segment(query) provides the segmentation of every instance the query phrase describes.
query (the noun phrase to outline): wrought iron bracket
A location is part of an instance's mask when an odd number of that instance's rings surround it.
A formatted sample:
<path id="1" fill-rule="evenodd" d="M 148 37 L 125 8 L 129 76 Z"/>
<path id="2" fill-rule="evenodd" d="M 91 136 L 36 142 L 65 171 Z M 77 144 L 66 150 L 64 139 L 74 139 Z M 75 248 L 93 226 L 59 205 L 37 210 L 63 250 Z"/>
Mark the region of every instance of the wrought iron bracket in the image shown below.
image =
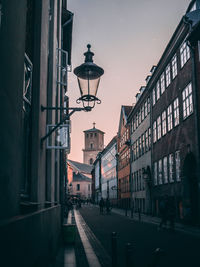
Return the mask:
<path id="1" fill-rule="evenodd" d="M 72 114 L 78 111 L 84 111 L 88 112 L 92 110 L 92 108 L 90 107 L 85 107 L 81 108 L 77 107 L 68 107 L 70 108 L 64 107 L 45 107 L 41 105 L 41 110 L 42 112 L 46 110 L 63 110 L 63 111 L 65 110 L 69 112 L 62 120 L 43 137 L 41 139 L 41 148 L 43 147 L 43 143 L 55 130 L 67 120 L 69 120 Z"/>

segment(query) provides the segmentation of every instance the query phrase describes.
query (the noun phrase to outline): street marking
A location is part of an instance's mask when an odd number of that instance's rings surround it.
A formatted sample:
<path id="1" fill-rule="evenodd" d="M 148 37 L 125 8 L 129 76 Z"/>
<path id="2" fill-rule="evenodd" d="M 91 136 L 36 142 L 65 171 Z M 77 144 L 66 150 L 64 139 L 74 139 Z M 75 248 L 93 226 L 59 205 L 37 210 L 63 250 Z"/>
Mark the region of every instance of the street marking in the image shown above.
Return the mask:
<path id="1" fill-rule="evenodd" d="M 101 267 L 101 266 L 97 257 L 88 239 L 82 226 L 80 221 L 80 217 L 79 212 L 76 211 L 78 210 L 74 210 L 75 214 L 75 217 L 76 223 L 79 233 L 81 239 L 85 252 L 88 262 L 89 266 L 92 267 Z"/>

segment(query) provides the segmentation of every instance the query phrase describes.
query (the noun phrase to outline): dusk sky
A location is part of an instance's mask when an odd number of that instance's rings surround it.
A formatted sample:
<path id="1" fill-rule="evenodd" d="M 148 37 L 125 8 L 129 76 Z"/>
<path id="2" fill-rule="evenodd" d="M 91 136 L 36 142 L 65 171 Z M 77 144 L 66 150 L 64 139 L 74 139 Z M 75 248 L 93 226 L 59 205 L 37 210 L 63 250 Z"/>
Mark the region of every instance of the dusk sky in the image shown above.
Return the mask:
<path id="1" fill-rule="evenodd" d="M 91 43 L 91 51 L 95 53 L 94 62 L 104 69 L 105 73 L 101 79 L 97 96 L 103 102 L 97 106 L 90 112 L 77 112 L 71 116 L 72 125 L 71 138 L 71 151 L 69 158 L 76 161 L 83 162 L 84 135 L 83 131 L 93 128 L 93 122 L 95 122 L 97 128 L 105 132 L 104 144 L 106 146 L 113 137 L 117 134 L 121 107 L 121 105 L 132 105 L 135 101 L 135 96 L 141 86 L 146 85 L 145 78 L 150 74 L 150 70 L 152 66 L 157 64 L 167 44 L 190 3 L 190 0 L 84 0 L 68 0 L 68 8 L 74 15 L 74 19 L 72 41 L 72 65 L 73 69 L 84 61 L 83 53 L 87 51 L 86 44 Z M 76 99 L 80 97 L 77 80 L 73 72 L 69 74 L 69 81 L 68 94 L 71 107 L 77 106 Z"/>

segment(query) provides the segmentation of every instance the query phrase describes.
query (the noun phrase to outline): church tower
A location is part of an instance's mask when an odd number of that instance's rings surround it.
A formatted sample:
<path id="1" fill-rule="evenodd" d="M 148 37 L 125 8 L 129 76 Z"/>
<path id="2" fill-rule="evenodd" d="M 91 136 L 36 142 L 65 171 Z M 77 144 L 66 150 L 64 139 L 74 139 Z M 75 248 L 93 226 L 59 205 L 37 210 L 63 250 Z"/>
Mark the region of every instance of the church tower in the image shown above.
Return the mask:
<path id="1" fill-rule="evenodd" d="M 95 128 L 95 123 L 93 123 L 93 128 L 88 130 L 85 130 L 84 133 L 85 146 L 83 150 L 83 163 L 92 165 L 96 158 L 97 154 L 103 150 L 104 148 L 104 132 L 100 130 Z"/>

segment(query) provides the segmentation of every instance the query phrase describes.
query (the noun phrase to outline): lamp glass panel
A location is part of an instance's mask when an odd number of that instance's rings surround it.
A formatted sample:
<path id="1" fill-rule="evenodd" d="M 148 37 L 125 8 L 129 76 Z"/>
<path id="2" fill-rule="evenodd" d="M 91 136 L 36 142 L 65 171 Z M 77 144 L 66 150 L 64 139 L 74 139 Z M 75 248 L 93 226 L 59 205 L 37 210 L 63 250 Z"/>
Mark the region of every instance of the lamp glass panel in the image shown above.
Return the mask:
<path id="1" fill-rule="evenodd" d="M 100 79 L 101 78 L 94 79 L 90 80 L 92 79 L 83 79 L 79 77 L 78 76 L 78 80 L 81 96 L 89 95 L 97 97 L 96 96 L 97 92 Z"/>

